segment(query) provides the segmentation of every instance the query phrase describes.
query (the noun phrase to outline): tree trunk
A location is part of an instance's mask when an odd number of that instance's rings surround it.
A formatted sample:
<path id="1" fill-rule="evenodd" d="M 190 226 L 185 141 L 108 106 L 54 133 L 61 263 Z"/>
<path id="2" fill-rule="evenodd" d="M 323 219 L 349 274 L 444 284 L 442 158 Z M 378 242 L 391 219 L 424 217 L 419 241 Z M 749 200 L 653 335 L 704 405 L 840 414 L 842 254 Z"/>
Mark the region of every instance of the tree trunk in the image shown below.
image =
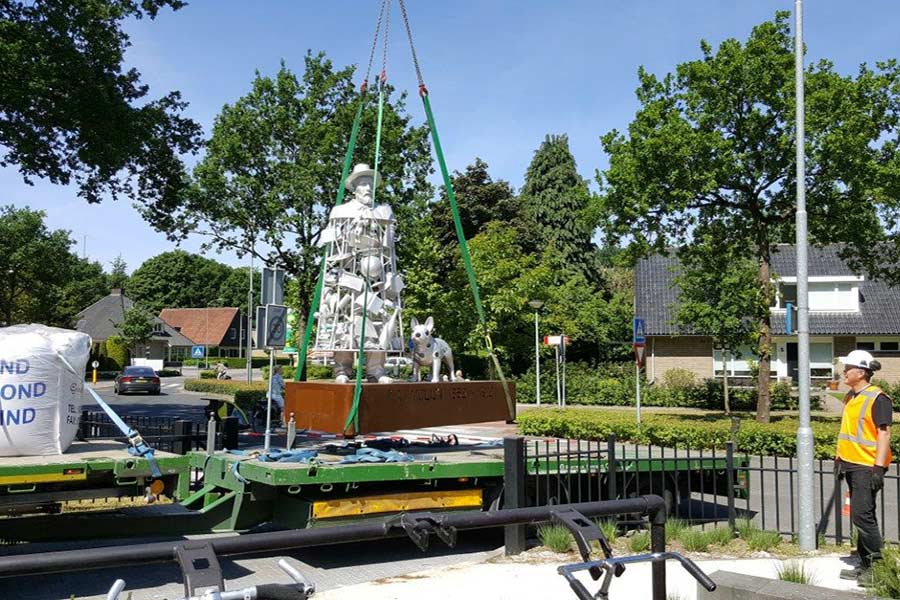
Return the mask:
<path id="1" fill-rule="evenodd" d="M 768 243 L 764 243 L 758 248 L 759 266 L 759 283 L 764 292 L 765 300 L 765 313 L 760 315 L 758 323 L 759 332 L 758 353 L 759 358 L 757 418 L 757 422 L 766 423 L 770 422 L 770 376 L 772 337 L 769 316 L 769 300 L 771 293 L 770 256 Z"/>
<path id="2" fill-rule="evenodd" d="M 729 356 L 727 350 L 723 349 L 723 385 L 724 407 L 726 415 L 730 414 L 729 388 L 728 383 L 728 360 Z"/>

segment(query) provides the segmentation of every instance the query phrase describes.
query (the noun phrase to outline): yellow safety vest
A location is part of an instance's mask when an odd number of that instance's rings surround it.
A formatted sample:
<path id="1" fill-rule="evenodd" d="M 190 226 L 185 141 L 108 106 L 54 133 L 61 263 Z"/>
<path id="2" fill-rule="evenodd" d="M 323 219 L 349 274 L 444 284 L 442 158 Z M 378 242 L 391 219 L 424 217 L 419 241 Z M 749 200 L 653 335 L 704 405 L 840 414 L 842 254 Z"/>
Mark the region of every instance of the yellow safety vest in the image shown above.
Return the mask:
<path id="1" fill-rule="evenodd" d="M 877 429 L 872 416 L 872 411 L 875 400 L 883 391 L 876 386 L 869 386 L 847 401 L 843 409 L 841 427 L 837 444 L 837 455 L 842 461 L 869 466 L 875 466 L 876 452 Z M 892 454 L 888 449 L 888 462 L 892 461 Z"/>

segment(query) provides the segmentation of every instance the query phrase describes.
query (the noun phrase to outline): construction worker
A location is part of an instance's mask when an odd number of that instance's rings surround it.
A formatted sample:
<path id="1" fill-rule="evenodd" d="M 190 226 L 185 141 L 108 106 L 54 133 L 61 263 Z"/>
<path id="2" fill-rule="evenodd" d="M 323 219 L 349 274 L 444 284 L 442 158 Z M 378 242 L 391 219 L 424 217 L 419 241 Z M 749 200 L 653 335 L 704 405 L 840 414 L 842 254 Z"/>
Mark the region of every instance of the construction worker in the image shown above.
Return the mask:
<path id="1" fill-rule="evenodd" d="M 851 519 L 858 532 L 857 551 L 860 562 L 860 567 L 840 571 L 843 579 L 856 579 L 860 586 L 869 587 L 873 583 L 871 566 L 880 559 L 883 544 L 876 516 L 876 497 L 884 485 L 884 476 L 892 460 L 890 445 L 893 412 L 891 399 L 880 389 L 870 383 L 872 376 L 882 366 L 869 352 L 856 350 L 839 359 L 843 366 L 844 381 L 850 389 L 844 399 L 841 428 L 838 436 L 835 472 L 846 479 L 850 492 Z"/>

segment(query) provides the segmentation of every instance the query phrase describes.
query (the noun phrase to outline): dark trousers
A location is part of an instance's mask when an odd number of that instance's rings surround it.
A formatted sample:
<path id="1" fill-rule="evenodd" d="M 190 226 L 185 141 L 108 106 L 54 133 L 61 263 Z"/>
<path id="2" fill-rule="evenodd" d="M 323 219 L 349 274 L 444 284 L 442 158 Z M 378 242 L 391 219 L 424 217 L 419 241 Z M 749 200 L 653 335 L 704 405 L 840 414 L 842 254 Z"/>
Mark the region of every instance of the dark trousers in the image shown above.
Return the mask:
<path id="1" fill-rule="evenodd" d="M 876 500 L 877 492 L 872 490 L 872 474 L 871 469 L 854 469 L 845 471 L 845 477 L 849 487 L 851 496 L 850 503 L 852 524 L 857 528 L 857 550 L 863 570 L 869 568 L 874 560 L 880 560 L 883 543 L 876 516 Z"/>

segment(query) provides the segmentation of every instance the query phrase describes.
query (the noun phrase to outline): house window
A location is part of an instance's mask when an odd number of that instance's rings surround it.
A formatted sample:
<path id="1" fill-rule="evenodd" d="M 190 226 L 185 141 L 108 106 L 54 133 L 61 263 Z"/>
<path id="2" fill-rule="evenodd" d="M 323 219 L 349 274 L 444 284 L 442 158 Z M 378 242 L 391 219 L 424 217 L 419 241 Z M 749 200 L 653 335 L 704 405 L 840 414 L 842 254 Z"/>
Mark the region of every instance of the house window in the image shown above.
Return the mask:
<path id="1" fill-rule="evenodd" d="M 880 343 L 880 349 L 883 351 L 896 351 L 900 350 L 900 345 L 897 341 L 891 342 L 884 342 L 884 341 Z"/>
<path id="2" fill-rule="evenodd" d="M 860 350 L 871 351 L 875 351 L 875 342 L 860 342 L 858 341 L 856 345 L 856 349 Z"/>
<path id="3" fill-rule="evenodd" d="M 236 339 L 236 329 L 232 327 L 231 329 L 230 327 L 230 339 L 232 340 Z"/>

